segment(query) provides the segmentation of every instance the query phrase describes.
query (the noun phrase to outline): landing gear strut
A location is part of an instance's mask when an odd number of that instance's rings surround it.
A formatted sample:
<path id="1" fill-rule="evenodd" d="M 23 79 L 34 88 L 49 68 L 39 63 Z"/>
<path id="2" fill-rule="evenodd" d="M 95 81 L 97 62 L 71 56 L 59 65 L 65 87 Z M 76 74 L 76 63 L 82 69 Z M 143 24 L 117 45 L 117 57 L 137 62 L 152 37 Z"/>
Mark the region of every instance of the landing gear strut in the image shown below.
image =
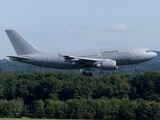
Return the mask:
<path id="1" fill-rule="evenodd" d="M 83 75 L 88 76 L 92 76 L 93 74 L 93 73 L 89 71 L 89 67 L 88 69 L 80 69 L 80 71 L 82 74 Z"/>
<path id="2" fill-rule="evenodd" d="M 138 72 L 138 64 L 136 64 L 135 68 L 135 72 Z"/>

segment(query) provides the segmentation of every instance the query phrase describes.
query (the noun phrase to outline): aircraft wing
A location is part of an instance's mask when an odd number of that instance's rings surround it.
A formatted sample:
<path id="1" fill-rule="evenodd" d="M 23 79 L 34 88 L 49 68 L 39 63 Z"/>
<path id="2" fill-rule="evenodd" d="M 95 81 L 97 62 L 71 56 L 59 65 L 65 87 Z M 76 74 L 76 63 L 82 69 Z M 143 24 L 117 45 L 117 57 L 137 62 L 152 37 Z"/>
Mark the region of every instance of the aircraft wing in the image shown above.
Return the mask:
<path id="1" fill-rule="evenodd" d="M 78 62 L 84 64 L 91 65 L 91 66 L 95 64 L 95 63 L 103 60 L 104 59 L 97 59 L 93 58 L 81 57 L 74 56 L 64 55 L 60 55 L 59 53 L 60 56 L 65 58 L 65 60 L 72 62 Z"/>
<path id="2" fill-rule="evenodd" d="M 16 56 L 6 56 L 9 57 L 10 60 L 17 61 L 23 61 L 30 60 L 32 59 L 28 57 Z"/>

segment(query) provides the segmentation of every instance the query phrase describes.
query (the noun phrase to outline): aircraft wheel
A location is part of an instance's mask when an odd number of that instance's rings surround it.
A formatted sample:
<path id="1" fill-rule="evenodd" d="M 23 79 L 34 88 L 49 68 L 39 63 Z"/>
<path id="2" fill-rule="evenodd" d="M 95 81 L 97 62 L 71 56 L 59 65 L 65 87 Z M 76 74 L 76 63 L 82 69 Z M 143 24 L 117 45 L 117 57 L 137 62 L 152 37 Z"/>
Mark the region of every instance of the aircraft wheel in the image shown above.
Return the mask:
<path id="1" fill-rule="evenodd" d="M 86 71 L 81 73 L 84 75 L 87 75 L 87 72 Z"/>
<path id="2" fill-rule="evenodd" d="M 81 73 L 84 75 L 87 76 L 92 76 L 94 74 L 91 72 L 86 71 Z"/>
<path id="3" fill-rule="evenodd" d="M 88 72 L 88 76 L 92 76 L 94 74 L 92 72 Z"/>
<path id="4" fill-rule="evenodd" d="M 138 69 L 135 69 L 135 72 L 138 72 Z"/>

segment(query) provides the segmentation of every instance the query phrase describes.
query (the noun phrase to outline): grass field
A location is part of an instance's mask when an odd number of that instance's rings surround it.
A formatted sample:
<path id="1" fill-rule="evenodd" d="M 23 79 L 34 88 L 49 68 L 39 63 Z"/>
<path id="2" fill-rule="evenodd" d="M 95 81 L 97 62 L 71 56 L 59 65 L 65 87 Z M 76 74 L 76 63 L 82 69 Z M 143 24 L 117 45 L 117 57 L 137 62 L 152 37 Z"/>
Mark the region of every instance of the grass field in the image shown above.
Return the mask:
<path id="1" fill-rule="evenodd" d="M 37 118 L 34 119 L 34 118 L 0 118 L 0 120 L 51 120 L 51 119 L 37 119 Z M 55 118 L 54 120 L 56 120 Z M 58 120 L 60 120 L 59 118 Z M 53 119 L 52 120 L 53 120 Z"/>
<path id="2" fill-rule="evenodd" d="M 0 118 L 0 120 L 50 120 L 48 119 L 36 119 L 24 118 Z"/>

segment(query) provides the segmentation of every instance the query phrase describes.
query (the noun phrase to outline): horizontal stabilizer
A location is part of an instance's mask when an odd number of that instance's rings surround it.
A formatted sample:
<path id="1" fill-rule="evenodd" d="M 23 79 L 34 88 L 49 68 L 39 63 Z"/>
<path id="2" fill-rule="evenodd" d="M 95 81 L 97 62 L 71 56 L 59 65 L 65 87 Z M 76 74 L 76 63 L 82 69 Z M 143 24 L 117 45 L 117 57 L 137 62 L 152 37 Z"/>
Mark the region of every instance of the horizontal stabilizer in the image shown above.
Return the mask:
<path id="1" fill-rule="evenodd" d="M 9 57 L 10 60 L 17 61 L 27 61 L 32 59 L 28 57 L 24 57 L 20 56 L 22 57 L 18 56 L 6 56 Z"/>

